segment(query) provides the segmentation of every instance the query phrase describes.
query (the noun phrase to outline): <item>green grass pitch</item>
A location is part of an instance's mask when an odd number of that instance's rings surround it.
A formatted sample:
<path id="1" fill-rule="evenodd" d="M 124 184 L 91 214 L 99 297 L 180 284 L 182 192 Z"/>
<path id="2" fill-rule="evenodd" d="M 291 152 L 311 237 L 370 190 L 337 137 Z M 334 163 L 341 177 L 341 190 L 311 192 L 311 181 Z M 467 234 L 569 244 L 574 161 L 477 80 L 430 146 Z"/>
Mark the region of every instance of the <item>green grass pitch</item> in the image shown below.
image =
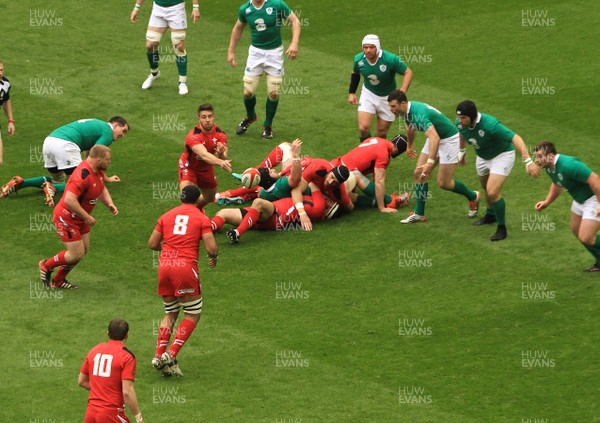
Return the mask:
<path id="1" fill-rule="evenodd" d="M 0 169 L 0 184 L 15 176 L 42 176 L 41 142 L 54 128 L 79 118 L 124 115 L 133 127 L 128 135 L 113 146 L 113 163 L 108 173 L 120 175 L 122 182 L 108 186 L 121 214 L 114 219 L 103 206 L 96 208 L 89 253 L 69 277 L 82 288 L 73 292 L 46 291 L 39 286 L 36 262 L 61 250 L 39 191 L 27 190 L 0 200 L 0 305 L 4 355 L 1 422 L 82 422 L 88 393 L 76 385 L 79 368 L 90 347 L 104 340 L 108 320 L 122 315 L 131 325 L 128 347 L 137 354 L 136 392 L 146 422 L 161 422 L 581 422 L 600 422 L 598 394 L 600 328 L 597 319 L 600 275 L 583 273 L 594 261 L 569 232 L 570 198 L 566 193 L 541 215 L 532 206 L 546 196 L 550 178 L 530 179 L 519 162 L 505 185 L 509 238 L 491 244 L 492 227 L 472 227 L 465 200 L 431 185 L 426 225 L 399 225 L 407 209 L 393 216 L 363 209 L 339 220 L 317 225 L 313 232 L 248 233 L 237 246 L 229 246 L 223 233 L 216 236 L 221 250 L 217 269 L 211 270 L 201 260 L 205 307 L 200 325 L 179 356 L 184 379 L 161 379 L 150 365 L 163 306 L 156 292 L 155 257 L 145 244 L 159 215 L 176 205 L 177 160 L 200 103 L 214 103 L 217 123 L 230 135 L 230 154 L 237 172 L 257 163 L 280 141 L 302 138 L 303 153 L 326 158 L 338 157 L 357 144 L 356 110 L 346 103 L 352 61 L 366 33 L 379 34 L 383 48 L 404 55 L 415 74 L 409 97 L 430 104 L 452 117 L 455 105 L 467 97 L 521 135 L 530 147 L 544 138 L 555 141 L 560 152 L 578 157 L 599 172 L 597 103 L 600 60 L 597 53 L 599 2 L 593 1 L 498 2 L 289 0 L 302 23 L 299 58 L 287 63 L 283 94 L 274 124 L 275 140 L 263 141 L 257 123 L 241 138 L 233 132 L 244 115 L 241 80 L 249 38 L 248 28 L 236 51 L 239 68 L 231 69 L 226 60 L 227 45 L 240 1 L 201 2 L 201 22 L 188 30 L 189 96 L 177 95 L 177 75 L 167 36 L 163 40 L 162 78 L 148 92 L 139 89 L 148 71 L 144 43 L 151 2 L 144 3 L 137 26 L 128 21 L 134 1 L 86 2 L 67 0 L 38 3 L 28 0 L 3 2 L 0 54 L 13 87 L 12 96 L 17 134 L 7 137 L 5 115 L 0 112 L 6 162 Z M 414 162 L 401 155 L 388 169 L 387 191 L 411 190 Z M 466 165 L 456 176 L 472 188 L 478 187 L 472 148 Z M 257 91 L 259 120 L 264 118 L 265 82 Z M 221 188 L 235 188 L 234 180 L 218 169 Z M 292 31 L 284 27 L 284 42 L 288 44 Z M 209 216 L 219 209 L 210 204 Z M 400 131 L 396 122 L 389 134 Z"/>

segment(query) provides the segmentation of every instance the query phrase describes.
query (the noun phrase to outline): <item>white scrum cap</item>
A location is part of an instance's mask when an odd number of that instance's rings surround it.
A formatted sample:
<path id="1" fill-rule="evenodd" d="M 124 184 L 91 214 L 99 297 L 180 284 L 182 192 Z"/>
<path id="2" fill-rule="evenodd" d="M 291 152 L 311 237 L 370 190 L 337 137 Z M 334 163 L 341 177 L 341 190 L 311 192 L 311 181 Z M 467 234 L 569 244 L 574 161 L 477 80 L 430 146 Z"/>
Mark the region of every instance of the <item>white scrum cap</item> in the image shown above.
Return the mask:
<path id="1" fill-rule="evenodd" d="M 379 53 L 381 49 L 379 37 L 377 35 L 373 34 L 368 34 L 363 38 L 362 42 L 362 46 L 363 46 L 367 44 L 371 45 L 375 45 L 377 50 L 377 53 Z"/>

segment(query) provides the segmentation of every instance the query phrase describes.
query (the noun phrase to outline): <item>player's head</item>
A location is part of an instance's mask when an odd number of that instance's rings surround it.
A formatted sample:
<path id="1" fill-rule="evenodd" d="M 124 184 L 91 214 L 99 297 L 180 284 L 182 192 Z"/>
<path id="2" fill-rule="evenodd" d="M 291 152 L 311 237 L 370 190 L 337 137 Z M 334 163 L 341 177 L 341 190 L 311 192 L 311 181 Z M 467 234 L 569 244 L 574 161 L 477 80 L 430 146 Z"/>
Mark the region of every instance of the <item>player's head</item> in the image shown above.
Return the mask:
<path id="1" fill-rule="evenodd" d="M 111 162 L 111 152 L 109 147 L 100 144 L 96 144 L 90 149 L 89 153 L 88 160 L 90 164 L 95 171 L 102 170 L 102 171 L 107 170 Z"/>
<path id="2" fill-rule="evenodd" d="M 197 201 L 200 196 L 201 192 L 198 186 L 194 185 L 186 185 L 181 191 L 180 197 L 180 201 L 185 204 L 193 204 Z"/>
<path id="3" fill-rule="evenodd" d="M 270 188 L 271 186 L 277 182 L 277 178 L 274 177 L 276 172 L 272 169 L 265 167 L 259 167 L 258 170 L 260 175 L 260 179 L 259 186 L 266 189 Z"/>
<path id="4" fill-rule="evenodd" d="M 380 41 L 378 36 L 374 34 L 368 34 L 363 38 L 362 43 L 363 52 L 368 59 L 371 60 L 375 58 L 379 54 L 381 50 Z"/>
<path id="5" fill-rule="evenodd" d="M 407 113 L 408 104 L 408 100 L 405 93 L 398 89 L 388 95 L 387 100 L 390 106 L 390 110 L 397 116 L 403 115 Z"/>
<path id="6" fill-rule="evenodd" d="M 394 158 L 405 152 L 407 149 L 407 143 L 406 136 L 402 134 L 399 134 L 394 137 L 393 137 L 391 141 L 395 148 L 395 150 L 390 157 Z"/>
<path id="7" fill-rule="evenodd" d="M 460 124 L 464 127 L 472 127 L 476 121 L 478 113 L 477 108 L 474 102 L 470 100 L 465 100 L 457 105 L 456 109 L 456 113 Z"/>
<path id="8" fill-rule="evenodd" d="M 336 187 L 345 182 L 349 178 L 350 174 L 349 169 L 344 165 L 340 165 L 333 168 L 325 177 L 324 185 L 327 187 Z"/>
<path id="9" fill-rule="evenodd" d="M 338 205 L 340 204 L 330 199 L 329 197 L 325 196 L 325 204 L 326 202 L 325 209 L 326 207 L 325 215 L 325 219 L 333 219 L 337 218 L 341 216 L 343 212 L 343 209 Z"/>
<path id="10" fill-rule="evenodd" d="M 128 335 L 129 326 L 126 320 L 122 318 L 115 318 L 109 323 L 108 330 L 107 334 L 108 334 L 109 339 L 113 340 L 122 341 L 126 339 Z"/>
<path id="11" fill-rule="evenodd" d="M 534 154 L 535 162 L 539 167 L 543 168 L 547 168 L 551 167 L 554 163 L 555 157 L 557 153 L 558 155 L 555 145 L 550 141 L 542 141 L 534 147 Z"/>
<path id="12" fill-rule="evenodd" d="M 209 132 L 213 130 L 214 124 L 214 109 L 212 105 L 208 103 L 200 105 L 198 109 L 198 123 L 204 131 Z"/>
<path id="13" fill-rule="evenodd" d="M 115 141 L 120 138 L 123 138 L 125 134 L 129 131 L 130 127 L 127 121 L 123 117 L 119 116 L 113 116 L 109 121 L 113 129 L 113 140 Z"/>

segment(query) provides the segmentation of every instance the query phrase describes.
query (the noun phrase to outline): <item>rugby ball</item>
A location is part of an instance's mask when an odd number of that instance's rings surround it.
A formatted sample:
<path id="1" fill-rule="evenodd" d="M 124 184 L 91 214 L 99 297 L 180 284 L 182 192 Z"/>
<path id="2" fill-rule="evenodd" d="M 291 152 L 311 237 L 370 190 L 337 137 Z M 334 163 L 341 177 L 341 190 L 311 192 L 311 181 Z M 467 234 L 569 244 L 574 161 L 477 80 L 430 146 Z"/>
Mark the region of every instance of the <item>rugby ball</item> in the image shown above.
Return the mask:
<path id="1" fill-rule="evenodd" d="M 242 184 L 244 188 L 254 188 L 260 184 L 261 178 L 260 173 L 257 168 L 248 168 L 242 173 L 241 180 Z"/>

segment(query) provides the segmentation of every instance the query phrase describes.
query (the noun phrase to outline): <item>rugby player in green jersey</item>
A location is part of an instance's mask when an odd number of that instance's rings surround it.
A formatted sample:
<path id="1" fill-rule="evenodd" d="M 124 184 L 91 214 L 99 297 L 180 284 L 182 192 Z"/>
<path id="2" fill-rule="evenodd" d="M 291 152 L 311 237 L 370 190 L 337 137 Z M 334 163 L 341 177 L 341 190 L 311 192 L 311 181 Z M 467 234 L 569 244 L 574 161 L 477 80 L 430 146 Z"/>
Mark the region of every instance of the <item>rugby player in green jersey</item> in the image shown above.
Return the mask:
<path id="1" fill-rule="evenodd" d="M 43 144 L 44 165 L 50 176 L 42 176 L 23 180 L 21 176 L 15 176 L 0 189 L 0 198 L 27 187 L 34 187 L 44 189 L 46 206 L 54 207 L 54 196 L 56 192 L 63 192 L 66 184 L 66 175 L 70 175 L 82 161 L 81 152 L 88 153 L 95 144 L 109 146 L 118 139 L 123 137 L 129 131 L 129 126 L 126 120 L 119 116 L 114 116 L 108 122 L 96 119 L 82 119 L 63 126 L 55 130 L 46 137 Z M 109 182 L 117 182 L 121 180 L 115 175 L 104 179 Z"/>
<path id="2" fill-rule="evenodd" d="M 156 79 L 160 77 L 159 64 L 159 48 L 160 40 L 169 27 L 171 34 L 171 40 L 174 50 L 179 77 L 179 94 L 184 95 L 188 93 L 187 80 L 187 67 L 188 61 L 185 43 L 187 23 L 185 9 L 185 0 L 154 0 L 146 35 L 146 42 L 147 56 L 150 67 L 150 74 L 142 85 L 141 89 L 150 89 Z M 191 15 L 194 25 L 198 22 L 200 16 L 198 0 L 192 0 L 193 9 Z M 145 0 L 137 0 L 132 11 L 130 17 L 132 23 L 137 23 L 137 15 L 144 1 Z"/>
<path id="3" fill-rule="evenodd" d="M 540 212 L 546 208 L 566 189 L 573 199 L 571 207 L 571 231 L 583 245 L 595 258 L 595 264 L 585 271 L 592 272 L 600 272 L 600 237 L 597 233 L 600 229 L 600 177 L 587 166 L 576 158 L 558 153 L 553 143 L 549 141 L 544 141 L 535 146 L 534 155 L 536 164 L 545 170 L 552 181 L 549 191 L 545 199 L 535 204 L 535 209 Z"/>
<path id="4" fill-rule="evenodd" d="M 515 148 L 523 158 L 527 172 L 534 177 L 539 176 L 540 170 L 533 162 L 528 153 L 526 145 L 521 137 L 498 121 L 495 117 L 478 112 L 475 103 L 469 99 L 459 103 L 456 109 L 457 117 L 455 124 L 459 130 L 460 142 L 459 163 L 465 165 L 466 143 L 473 146 L 477 154 L 476 167 L 481 184 L 486 193 L 487 207 L 485 216 L 474 224 L 481 225 L 497 222 L 497 231 L 490 237 L 491 241 L 498 241 L 507 238 L 507 231 L 505 223 L 505 213 L 506 205 L 501 192 L 503 186 L 514 165 L 515 159 Z"/>
<path id="5" fill-rule="evenodd" d="M 354 59 L 354 65 L 350 83 L 348 100 L 351 105 L 358 105 L 358 125 L 360 142 L 371 137 L 371 126 L 375 115 L 377 115 L 376 136 L 382 138 L 387 138 L 387 131 L 395 119 L 387 100 L 387 96 L 397 88 L 395 78 L 396 74 L 404 75 L 400 91 L 407 92 L 412 80 L 413 74 L 410 68 L 396 55 L 381 49 L 379 37 L 373 34 L 369 34 L 364 37 L 362 41 L 363 52 L 356 55 Z M 356 93 L 361 75 L 365 78 L 361 89 L 360 100 L 357 99 Z"/>
<path id="6" fill-rule="evenodd" d="M 415 101 L 408 101 L 405 93 L 399 90 L 394 90 L 388 97 L 391 111 L 397 116 L 401 116 L 405 121 L 407 132 L 407 154 L 411 160 L 417 158 L 413 145 L 417 130 L 426 136 L 426 142 L 420 153 L 414 173 L 415 183 L 416 204 L 415 211 L 400 222 L 405 224 L 425 222 L 425 203 L 428 197 L 428 180 L 433 169 L 439 164 L 439 170 L 437 176 L 437 183 L 440 188 L 462 195 L 469 200 L 469 206 L 468 217 L 476 217 L 480 198 L 480 193 L 469 188 L 453 176 L 458 162 L 459 142 L 458 130 L 450 120 L 438 110 L 427 104 Z"/>
<path id="7" fill-rule="evenodd" d="M 237 66 L 235 58 L 235 48 L 240 40 L 246 24 L 250 27 L 251 39 L 243 80 L 244 86 L 244 103 L 246 110 L 246 117 L 238 126 L 235 132 L 239 135 L 244 134 L 252 123 L 258 119 L 255 109 L 256 101 L 255 93 L 261 76 L 266 73 L 267 89 L 266 115 L 263 125 L 262 138 L 267 139 L 273 139 L 272 122 L 277 110 L 281 85 L 283 81 L 284 70 L 283 61 L 283 46 L 281 36 L 282 21 L 286 20 L 291 24 L 292 32 L 292 40 L 286 52 L 289 58 L 293 60 L 297 57 L 299 40 L 301 28 L 299 20 L 296 15 L 283 0 L 250 0 L 243 4 L 239 9 L 237 21 L 232 29 L 228 51 L 228 62 L 233 67 Z"/>

